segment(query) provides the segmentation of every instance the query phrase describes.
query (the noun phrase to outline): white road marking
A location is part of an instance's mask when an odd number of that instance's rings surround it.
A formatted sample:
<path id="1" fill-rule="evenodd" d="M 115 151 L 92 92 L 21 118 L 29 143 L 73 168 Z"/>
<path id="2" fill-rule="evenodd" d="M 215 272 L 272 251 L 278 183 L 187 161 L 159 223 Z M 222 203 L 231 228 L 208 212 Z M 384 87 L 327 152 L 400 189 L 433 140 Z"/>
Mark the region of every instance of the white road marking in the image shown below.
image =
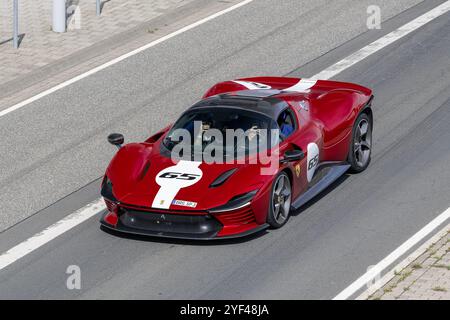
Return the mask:
<path id="1" fill-rule="evenodd" d="M 324 70 L 312 77 L 314 79 L 329 79 L 350 67 L 398 40 L 402 38 L 426 24 L 444 14 L 450 10 L 450 1 L 446 1 L 446 2 L 433 9 L 386 35 L 368 45 Z"/>
<path id="2" fill-rule="evenodd" d="M 80 209 L 55 223 L 44 230 L 12 248 L 0 256 L 0 270 L 1 270 L 30 253 L 78 225 L 94 216 L 98 213 L 106 209 L 103 199 L 99 199 Z"/>
<path id="3" fill-rule="evenodd" d="M 159 44 L 197 27 L 216 18 L 248 4 L 255 0 L 246 0 L 239 3 L 191 24 L 158 39 L 134 50 L 112 60 L 90 70 L 86 72 L 38 94 L 12 106 L 0 111 L 0 117 L 4 116 L 25 106 L 70 85 L 98 72 L 122 61 Z"/>
<path id="4" fill-rule="evenodd" d="M 360 277 L 341 292 L 337 296 L 332 299 L 335 300 L 345 300 L 351 297 L 360 290 L 368 283 L 372 281 L 382 274 L 383 271 L 390 266 L 417 244 L 450 218 L 450 208 L 439 215 L 400 246 L 376 265 Z"/>
<path id="5" fill-rule="evenodd" d="M 90 205 L 84 207 L 49 227 L 42 232 L 37 234 L 21 243 L 0 256 L 0 271 L 4 268 L 74 227 L 106 209 L 101 198 Z M 312 77 L 314 79 L 327 79 L 341 72 L 370 55 L 381 49 L 379 42 L 384 43 L 383 47 L 397 40 L 422 26 L 450 10 L 450 1 L 448 1 L 426 13 L 387 35 L 375 41 L 353 54 Z M 17 105 L 0 112 L 0 117 L 26 105 L 90 75 L 151 47 L 184 32 L 253 1 L 254 0 L 247 0 L 188 26 L 158 40 L 109 62 L 86 73 L 44 92 Z M 340 298 L 345 296 L 345 292 L 335 297 Z M 349 61 L 350 57 L 355 60 Z M 402 31 L 406 28 L 408 32 Z M 432 223 L 441 216 L 442 215 L 432 221 Z M 351 289 L 346 289 L 348 293 Z M 375 51 L 369 48 L 375 48 Z"/>
<path id="6" fill-rule="evenodd" d="M 417 249 L 401 262 L 398 264 L 377 281 L 371 283 L 370 287 L 355 299 L 358 300 L 366 300 L 374 293 L 382 287 L 388 282 L 395 276 L 397 272 L 400 272 L 408 266 L 419 257 L 432 245 L 438 241 L 445 236 L 447 232 L 450 232 L 450 223 L 449 223 L 425 242 Z"/>

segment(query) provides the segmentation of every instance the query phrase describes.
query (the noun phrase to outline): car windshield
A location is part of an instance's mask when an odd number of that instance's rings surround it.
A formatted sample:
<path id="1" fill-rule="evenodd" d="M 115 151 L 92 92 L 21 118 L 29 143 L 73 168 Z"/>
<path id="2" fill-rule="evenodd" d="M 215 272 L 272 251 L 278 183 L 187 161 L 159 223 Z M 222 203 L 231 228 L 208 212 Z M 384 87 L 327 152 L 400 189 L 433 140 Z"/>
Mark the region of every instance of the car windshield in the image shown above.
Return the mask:
<path id="1" fill-rule="evenodd" d="M 279 128 L 276 122 L 270 118 L 262 114 L 256 112 L 229 107 L 206 107 L 204 108 L 191 110 L 182 115 L 163 140 L 163 145 L 170 151 L 175 151 L 175 146 L 179 146 L 176 151 L 186 152 L 186 147 L 190 147 L 190 154 L 211 152 L 213 157 L 217 152 L 227 157 L 231 156 L 235 158 L 241 155 L 247 155 L 269 149 L 276 145 L 279 141 Z"/>

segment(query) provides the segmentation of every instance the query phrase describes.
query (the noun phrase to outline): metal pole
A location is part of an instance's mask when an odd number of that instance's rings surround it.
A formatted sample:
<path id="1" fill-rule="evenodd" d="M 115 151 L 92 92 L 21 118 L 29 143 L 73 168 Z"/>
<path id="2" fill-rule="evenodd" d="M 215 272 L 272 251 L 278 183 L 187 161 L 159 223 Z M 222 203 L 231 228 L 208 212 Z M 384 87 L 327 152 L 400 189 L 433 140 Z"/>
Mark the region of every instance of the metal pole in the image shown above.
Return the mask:
<path id="1" fill-rule="evenodd" d="M 101 0 L 96 0 L 96 15 L 99 16 L 101 15 Z"/>
<path id="2" fill-rule="evenodd" d="M 14 0 L 13 5 L 13 45 L 15 49 L 18 49 L 19 45 L 19 37 L 18 32 L 19 34 L 18 27 L 18 0 Z"/>
<path id="3" fill-rule="evenodd" d="M 54 32 L 62 33 L 66 31 L 66 1 L 64 0 L 53 0 L 52 19 L 52 28 Z"/>

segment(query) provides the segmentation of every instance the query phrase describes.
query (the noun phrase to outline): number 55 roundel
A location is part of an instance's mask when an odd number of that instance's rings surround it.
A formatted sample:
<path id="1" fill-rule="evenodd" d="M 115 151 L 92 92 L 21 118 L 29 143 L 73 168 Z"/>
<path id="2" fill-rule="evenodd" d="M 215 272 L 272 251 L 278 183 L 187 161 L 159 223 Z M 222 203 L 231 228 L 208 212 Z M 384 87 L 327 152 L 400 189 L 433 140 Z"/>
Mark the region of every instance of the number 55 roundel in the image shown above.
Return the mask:
<path id="1" fill-rule="evenodd" d="M 199 181 L 202 177 L 203 173 L 199 168 L 200 162 L 187 161 L 181 160 L 177 165 L 169 167 L 159 172 L 156 176 L 156 182 L 160 187 L 160 188 L 153 201 L 152 208 L 168 209 L 175 198 L 180 189 L 191 186 Z"/>

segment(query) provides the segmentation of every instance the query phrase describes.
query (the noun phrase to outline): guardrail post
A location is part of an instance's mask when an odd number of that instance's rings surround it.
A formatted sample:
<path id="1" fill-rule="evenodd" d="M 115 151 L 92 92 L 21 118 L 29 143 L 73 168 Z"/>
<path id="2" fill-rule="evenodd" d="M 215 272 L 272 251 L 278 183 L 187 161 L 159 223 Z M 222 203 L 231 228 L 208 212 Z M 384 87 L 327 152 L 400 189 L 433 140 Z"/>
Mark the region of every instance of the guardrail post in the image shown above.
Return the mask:
<path id="1" fill-rule="evenodd" d="M 96 15 L 99 16 L 101 15 L 101 0 L 96 0 Z"/>
<path id="2" fill-rule="evenodd" d="M 52 22 L 52 30 L 55 32 L 62 33 L 66 31 L 66 0 L 53 0 Z"/>
<path id="3" fill-rule="evenodd" d="M 18 0 L 14 0 L 13 5 L 13 45 L 15 49 L 18 49 L 19 45 L 19 33 L 18 28 L 19 30 L 18 23 Z"/>

